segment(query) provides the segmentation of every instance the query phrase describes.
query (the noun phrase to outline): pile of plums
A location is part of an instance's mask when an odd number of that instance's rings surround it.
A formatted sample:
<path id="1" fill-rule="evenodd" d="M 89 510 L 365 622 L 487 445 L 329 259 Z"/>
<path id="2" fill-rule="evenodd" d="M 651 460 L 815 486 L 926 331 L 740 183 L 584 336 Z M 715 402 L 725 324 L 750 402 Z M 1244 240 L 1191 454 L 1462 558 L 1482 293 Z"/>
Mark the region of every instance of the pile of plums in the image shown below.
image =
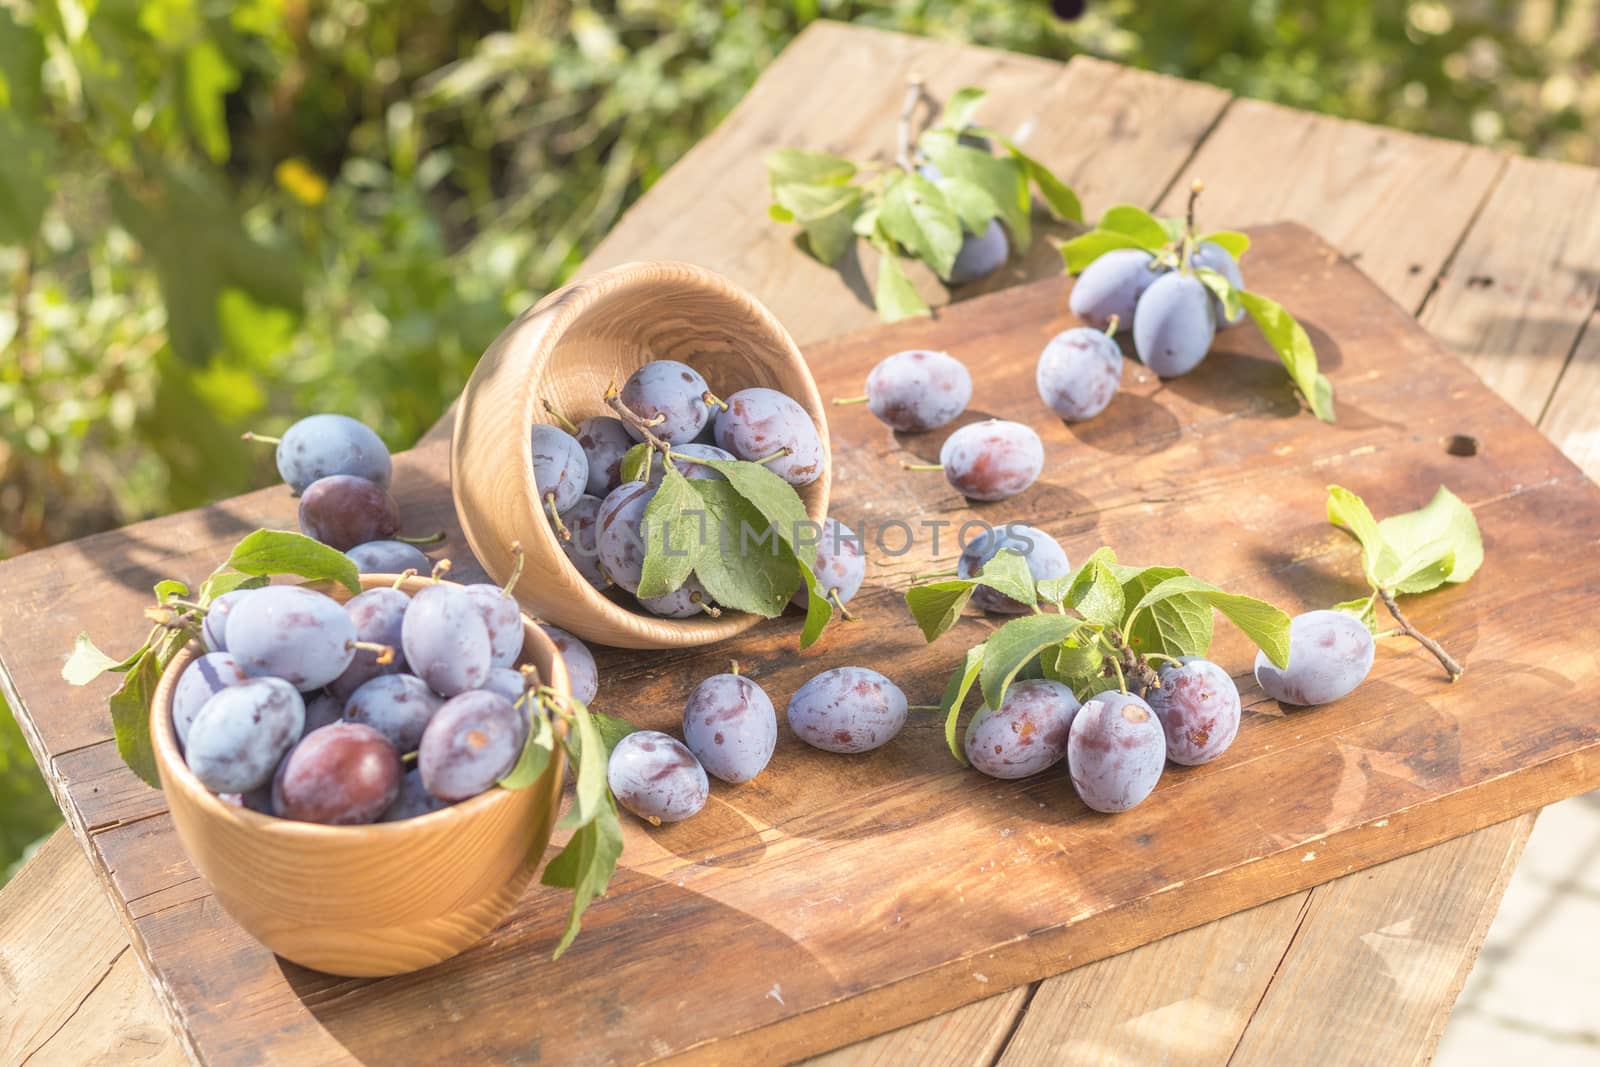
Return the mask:
<path id="1" fill-rule="evenodd" d="M 395 587 L 370 588 L 344 603 L 306 587 L 282 585 L 229 592 L 212 603 L 202 623 L 204 653 L 186 667 L 175 685 L 172 704 L 173 725 L 187 765 L 203 785 L 232 803 L 284 818 L 341 826 L 423 816 L 493 787 L 518 762 L 532 716 L 545 711 L 524 693 L 536 680 L 518 669 L 524 642 L 524 619 L 516 601 L 495 585 L 435 582 L 410 595 Z M 544 626 L 567 663 L 574 697 L 586 703 L 593 699 L 598 678 L 593 658 L 581 643 L 556 627 Z"/>
<path id="2" fill-rule="evenodd" d="M 638 731 L 624 736 L 612 750 L 608 770 L 610 788 L 623 807 L 653 824 L 681 821 L 701 811 L 709 796 L 708 774 L 732 785 L 750 781 L 765 769 L 777 745 L 778 725 L 774 704 L 762 687 L 736 669 L 707 679 L 694 688 L 684 706 L 681 741 L 660 731 Z M 827 752 L 849 754 L 867 752 L 891 741 L 905 725 L 909 707 L 904 693 L 886 676 L 866 668 L 850 666 L 822 671 L 804 684 L 792 695 L 787 708 L 788 727 L 804 742 Z"/>

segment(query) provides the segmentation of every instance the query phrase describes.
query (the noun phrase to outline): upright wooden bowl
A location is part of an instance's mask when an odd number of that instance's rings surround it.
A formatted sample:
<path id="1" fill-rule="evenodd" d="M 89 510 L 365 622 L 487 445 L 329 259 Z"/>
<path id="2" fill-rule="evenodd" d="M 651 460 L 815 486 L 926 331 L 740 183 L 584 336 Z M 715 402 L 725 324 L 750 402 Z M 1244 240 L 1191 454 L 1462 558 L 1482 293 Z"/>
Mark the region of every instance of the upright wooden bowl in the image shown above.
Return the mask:
<path id="1" fill-rule="evenodd" d="M 150 722 L 160 780 L 182 845 L 226 911 L 250 934 L 280 956 L 315 970 L 351 977 L 387 976 L 418 970 L 461 953 L 502 920 L 522 894 L 547 845 L 560 798 L 565 763 L 560 749 L 541 779 L 523 791 L 496 788 L 445 809 L 408 820 L 360 826 L 327 826 L 271 817 L 223 802 L 196 779 L 183 760 L 172 723 L 171 706 L 177 678 L 197 653 L 191 645 L 174 660 L 161 679 L 153 701 Z M 568 672 L 554 644 L 531 620 L 525 619 L 523 661 L 535 664 L 543 681 L 560 694 L 569 694 Z M 364 588 L 392 585 L 397 577 L 370 575 L 361 578 Z M 430 579 L 413 577 L 400 587 L 413 593 Z"/>
<path id="2" fill-rule="evenodd" d="M 755 385 L 777 389 L 798 401 L 816 423 L 825 450 L 821 477 L 798 491 L 812 520 L 821 522 L 827 511 L 832 466 L 824 404 L 800 351 L 777 319 L 750 295 L 711 271 L 684 263 L 646 262 L 622 265 L 553 292 L 514 321 L 484 353 L 461 396 L 452 443 L 451 478 L 457 513 L 474 554 L 497 583 L 507 580 L 513 568 L 512 543 L 522 544 L 527 561 L 514 593 L 535 615 L 603 645 L 633 648 L 669 648 L 710 643 L 736 635 L 760 620 L 751 615 L 726 611 L 721 618 L 666 619 L 623 604 L 592 587 L 569 562 L 549 524 L 535 486 L 529 437 L 534 422 L 557 422 L 545 409 L 546 400 L 573 422 L 610 412 L 602 399 L 609 384 L 621 386 L 635 370 L 654 359 L 674 359 L 696 368 L 720 397 Z"/>

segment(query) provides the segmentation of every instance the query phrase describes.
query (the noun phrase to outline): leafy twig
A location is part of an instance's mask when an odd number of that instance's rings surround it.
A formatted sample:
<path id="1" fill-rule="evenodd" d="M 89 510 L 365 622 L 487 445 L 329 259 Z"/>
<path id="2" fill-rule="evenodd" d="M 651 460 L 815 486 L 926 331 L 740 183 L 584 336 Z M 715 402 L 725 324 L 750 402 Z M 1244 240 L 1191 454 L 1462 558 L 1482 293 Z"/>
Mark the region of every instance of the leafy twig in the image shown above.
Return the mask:
<path id="1" fill-rule="evenodd" d="M 1464 667 L 1444 650 L 1438 642 L 1415 628 L 1401 611 L 1393 595 L 1388 590 L 1378 589 L 1377 594 L 1399 626 L 1401 632 L 1413 638 L 1436 657 L 1449 674 L 1452 683 L 1464 673 Z"/>
<path id="2" fill-rule="evenodd" d="M 912 173 L 914 169 L 911 153 L 911 122 L 917 105 L 921 100 L 923 92 L 923 83 L 920 75 L 914 72 L 907 78 L 907 90 L 897 122 L 897 163 L 906 173 Z"/>

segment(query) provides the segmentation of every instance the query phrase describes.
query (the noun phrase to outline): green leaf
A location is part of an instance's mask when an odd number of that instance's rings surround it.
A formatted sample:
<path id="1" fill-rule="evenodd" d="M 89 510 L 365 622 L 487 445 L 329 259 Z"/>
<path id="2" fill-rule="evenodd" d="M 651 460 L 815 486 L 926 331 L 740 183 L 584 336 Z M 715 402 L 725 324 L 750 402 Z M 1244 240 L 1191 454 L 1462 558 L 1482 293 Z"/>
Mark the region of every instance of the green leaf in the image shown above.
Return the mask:
<path id="1" fill-rule="evenodd" d="M 929 266 L 940 277 L 948 277 L 962 244 L 962 224 L 956 213 L 937 186 L 919 174 L 908 174 L 889 185 L 884 194 L 879 215 L 879 225 L 887 235 Z"/>
<path id="2" fill-rule="evenodd" d="M 1000 212 L 991 195 L 979 186 L 965 179 L 941 177 L 935 184 L 959 217 L 964 232 L 971 234 L 981 234 Z"/>
<path id="3" fill-rule="evenodd" d="M 1383 585 L 1379 575 L 1392 573 L 1399 561 L 1387 546 L 1375 519 L 1362 499 L 1354 493 L 1338 485 L 1329 485 L 1326 507 L 1327 518 L 1331 524 L 1347 529 L 1362 547 L 1364 572 L 1370 584 L 1377 586 Z"/>
<path id="4" fill-rule="evenodd" d="M 1096 225 L 1097 230 L 1115 233 L 1134 239 L 1138 245 L 1153 253 L 1161 250 L 1171 239 L 1162 223 L 1147 211 L 1134 205 L 1123 204 L 1114 206 L 1106 210 Z"/>
<path id="5" fill-rule="evenodd" d="M 607 775 L 608 750 L 595 722 L 585 705 L 575 699 L 566 703 L 572 717 L 573 732 L 568 739 L 568 747 L 576 766 L 574 798 L 572 807 L 558 825 L 557 829 L 573 829 L 589 824 L 604 807 L 609 798 Z"/>
<path id="6" fill-rule="evenodd" d="M 972 595 L 977 583 L 963 579 L 951 579 L 911 587 L 906 594 L 906 602 L 926 640 L 931 643 L 953 626 Z"/>
<path id="7" fill-rule="evenodd" d="M 645 544 L 645 554 L 638 589 L 639 597 L 657 597 L 681 588 L 705 550 L 709 529 L 700 499 L 685 477 L 675 469 L 667 468 L 660 484 L 642 516 L 640 532 Z"/>
<path id="8" fill-rule="evenodd" d="M 1057 218 L 1081 223 L 1083 219 L 1082 206 L 1077 194 L 1042 163 L 1025 152 L 1014 142 L 1007 138 L 1000 139 L 1012 157 L 1021 166 L 1026 177 L 1033 182 L 1049 209 Z"/>
<path id="9" fill-rule="evenodd" d="M 729 481 L 700 479 L 690 482 L 706 506 L 709 530 L 715 531 L 719 542 L 702 552 L 695 572 L 713 600 L 728 609 L 750 612 L 771 618 L 781 613 L 799 584 L 799 573 L 793 551 L 780 539 L 776 527 Z"/>
<path id="10" fill-rule="evenodd" d="M 1162 599 L 1132 617 L 1133 621 L 1124 632 L 1131 649 L 1141 654 L 1156 653 L 1169 656 L 1204 655 L 1209 649 L 1213 634 L 1212 607 L 1204 601 L 1190 595 L 1176 595 Z"/>
<path id="11" fill-rule="evenodd" d="M 973 117 L 987 94 L 985 90 L 975 87 L 963 87 L 953 93 L 941 113 L 938 124 L 941 128 L 953 131 L 958 134 L 972 124 Z"/>
<path id="12" fill-rule="evenodd" d="M 117 660 L 98 649 L 86 633 L 80 633 L 75 640 L 73 651 L 61 669 L 61 677 L 71 685 L 80 686 L 88 684 L 106 672 L 124 673 L 132 669 L 151 647 L 149 640 L 124 659 Z"/>
<path id="13" fill-rule="evenodd" d="M 972 182 L 987 192 L 994 202 L 1018 252 L 1025 253 L 1031 242 L 1030 200 L 1027 180 L 1021 164 L 1009 157 L 1003 158 L 959 144 L 956 134 L 948 130 L 930 129 L 919 138 L 919 147 L 945 178 L 956 178 Z"/>
<path id="14" fill-rule="evenodd" d="M 1338 611 L 1355 616 L 1362 621 L 1369 631 L 1376 633 L 1378 629 L 1375 607 L 1376 602 L 1375 596 L 1343 602 L 1333 605 L 1332 610 Z"/>
<path id="15" fill-rule="evenodd" d="M 1335 421 L 1331 384 L 1318 370 L 1317 358 L 1309 337 L 1297 321 L 1279 304 L 1264 296 L 1243 290 L 1237 290 L 1238 299 L 1257 324 L 1264 337 L 1280 357 L 1292 380 L 1318 418 L 1330 423 Z"/>
<path id="16" fill-rule="evenodd" d="M 1139 241 L 1127 235 L 1103 230 L 1093 230 L 1064 243 L 1061 247 L 1066 269 L 1070 274 L 1079 274 L 1091 263 L 1107 252 L 1125 248 L 1144 248 Z"/>
<path id="17" fill-rule="evenodd" d="M 1125 616 L 1125 604 L 1122 586 L 1105 560 L 1096 553 L 1073 576 L 1065 597 L 1066 604 L 1079 612 L 1089 621 L 1108 626 L 1117 626 Z"/>
<path id="18" fill-rule="evenodd" d="M 1468 580 L 1482 566 L 1483 548 L 1480 530 L 1471 509 L 1442 485 L 1429 503 L 1421 509 L 1388 517 L 1378 523 L 1378 531 L 1396 556 L 1403 559 L 1417 557 L 1424 547 L 1436 541 L 1450 546 L 1454 558 L 1445 580 L 1453 584 Z"/>
<path id="19" fill-rule="evenodd" d="M 865 202 L 861 210 L 857 212 L 852 223 L 852 230 L 857 237 L 871 240 L 878 232 L 879 202 L 876 197 Z"/>
<path id="20" fill-rule="evenodd" d="M 880 255 L 877 282 L 874 292 L 875 306 L 882 320 L 890 322 L 910 317 L 931 315 L 931 311 L 918 293 L 901 266 L 897 256 L 888 240 L 879 243 Z"/>
<path id="21" fill-rule="evenodd" d="M 593 819 L 575 831 L 561 852 L 548 863 L 541 877 L 542 883 L 549 886 L 571 888 L 574 894 L 567 925 L 552 957 L 557 960 L 571 944 L 581 929 L 581 918 L 591 901 L 605 892 L 623 850 L 623 839 L 615 801 L 607 790 L 602 806 Z"/>
<path id="22" fill-rule="evenodd" d="M 1455 565 L 1456 559 L 1454 548 L 1447 541 L 1437 541 L 1424 546 L 1413 555 L 1402 561 L 1390 588 L 1392 592 L 1402 594 L 1414 594 L 1430 591 L 1446 583 Z"/>
<path id="23" fill-rule="evenodd" d="M 841 211 L 810 220 L 803 220 L 802 225 L 810 251 L 823 264 L 833 266 L 854 242 L 856 237 L 854 226 L 859 200 L 858 194 L 851 202 L 846 204 Z"/>
<path id="24" fill-rule="evenodd" d="M 1142 612 L 1155 609 L 1166 603 L 1189 601 L 1179 606 L 1177 611 L 1186 616 L 1194 605 L 1204 608 L 1209 632 L 1209 611 L 1213 606 L 1236 624 L 1278 667 L 1285 667 L 1288 661 L 1290 618 L 1286 613 L 1256 598 L 1225 592 L 1197 578 L 1186 574 L 1165 579 L 1148 590 L 1130 611 L 1130 618 L 1138 618 Z M 1170 654 L 1203 655 L 1209 647 L 1209 639 L 1204 646 Z"/>
<path id="25" fill-rule="evenodd" d="M 619 470 L 622 481 L 647 481 L 649 472 L 647 461 L 652 461 L 655 450 L 649 443 L 639 443 L 630 448 L 620 461 Z"/>
<path id="26" fill-rule="evenodd" d="M 807 534 L 816 529 L 794 487 L 763 465 L 746 461 L 698 460 L 703 465 L 708 466 L 722 474 L 729 485 L 763 517 L 784 544 L 794 549 L 804 542 Z M 815 542 L 811 542 L 813 553 Z"/>
<path id="27" fill-rule="evenodd" d="M 1229 321 L 1237 320 L 1242 313 L 1242 307 L 1239 297 L 1239 293 L 1226 276 L 1211 268 L 1199 268 L 1194 272 L 1198 278 L 1217 298 L 1223 305 L 1225 315 Z"/>
<path id="28" fill-rule="evenodd" d="M 985 586 L 1025 605 L 1032 606 L 1037 603 L 1037 595 L 1031 571 L 1024 556 L 1012 549 L 1002 549 L 986 563 L 975 580 L 975 584 Z"/>
<path id="29" fill-rule="evenodd" d="M 799 642 L 800 649 L 808 648 L 817 641 L 833 615 L 833 605 L 817 578 L 812 567 L 802 559 L 796 556 L 796 562 L 801 573 L 803 584 L 807 590 L 806 614 Z"/>
<path id="30" fill-rule="evenodd" d="M 818 185 L 839 185 L 848 182 L 855 176 L 857 168 L 850 160 L 829 153 L 809 151 L 791 148 L 780 148 L 768 153 L 764 160 L 772 185 L 795 183 Z"/>
<path id="31" fill-rule="evenodd" d="M 780 205 L 774 203 L 768 206 L 768 216 L 773 220 L 782 223 L 794 223 L 796 219 L 793 213 Z"/>
<path id="32" fill-rule="evenodd" d="M 848 213 L 852 204 L 860 201 L 860 189 L 850 186 L 789 183 L 776 186 L 773 191 L 774 197 L 780 207 L 788 211 L 799 221 L 803 222 L 819 219 L 833 214 Z"/>
<path id="33" fill-rule="evenodd" d="M 263 575 L 249 575 L 241 572 L 228 570 L 217 570 L 200 585 L 198 602 L 204 607 L 225 593 L 240 589 L 250 589 L 263 587 L 270 583 L 270 579 Z"/>
<path id="34" fill-rule="evenodd" d="M 345 554 L 301 534 L 284 531 L 258 530 L 244 537 L 233 550 L 225 565 L 246 575 L 263 576 L 283 574 L 294 575 L 313 581 L 333 581 L 343 585 L 353 593 L 361 592 L 358 570 L 354 562 Z"/>
<path id="35" fill-rule="evenodd" d="M 202 38 L 185 52 L 183 60 L 184 90 L 189 122 L 206 153 L 216 163 L 225 162 L 231 153 L 225 111 L 225 98 L 240 85 L 240 74 L 213 41 Z"/>
<path id="36" fill-rule="evenodd" d="M 1225 250 L 1237 261 L 1241 259 L 1251 246 L 1250 238 L 1245 234 L 1235 231 L 1213 231 L 1198 238 L 1200 242 L 1211 242 L 1217 244 Z"/>
<path id="37" fill-rule="evenodd" d="M 941 699 L 940 710 L 945 716 L 945 735 L 948 747 L 957 760 L 963 764 L 967 762 L 962 745 L 958 739 L 958 728 L 960 712 L 967 696 L 978 676 L 986 653 L 986 644 L 981 644 L 968 650 L 961 669 L 951 675 Z"/>
<path id="38" fill-rule="evenodd" d="M 620 718 L 590 711 L 590 714 L 604 744 L 608 763 L 610 754 L 620 740 L 627 735 L 637 731 L 640 728 Z"/>
<path id="39" fill-rule="evenodd" d="M 1057 614 L 1039 614 L 1009 621 L 987 639 L 980 676 L 980 682 L 985 704 L 991 708 L 999 708 L 1008 687 L 1017 674 L 1047 647 L 1060 643 L 1085 624 L 1080 620 Z"/>
<path id="40" fill-rule="evenodd" d="M 549 714 L 530 698 L 528 702 L 532 707 L 530 713 L 530 730 L 523 749 L 516 764 L 508 774 L 499 780 L 499 786 L 509 789 L 520 789 L 529 787 L 539 780 L 547 768 L 554 753 L 555 739 Z"/>
<path id="41" fill-rule="evenodd" d="M 152 650 L 138 657 L 137 662 L 126 675 L 122 684 L 109 698 L 109 706 L 118 752 L 127 766 L 146 784 L 158 789 L 161 785 L 156 765 L 150 728 L 150 705 L 163 668 L 156 653 Z"/>
<path id="42" fill-rule="evenodd" d="M 165 605 L 169 597 L 178 597 L 187 598 L 189 591 L 187 585 L 179 580 L 166 579 L 157 583 L 154 587 L 154 594 L 158 605 Z"/>

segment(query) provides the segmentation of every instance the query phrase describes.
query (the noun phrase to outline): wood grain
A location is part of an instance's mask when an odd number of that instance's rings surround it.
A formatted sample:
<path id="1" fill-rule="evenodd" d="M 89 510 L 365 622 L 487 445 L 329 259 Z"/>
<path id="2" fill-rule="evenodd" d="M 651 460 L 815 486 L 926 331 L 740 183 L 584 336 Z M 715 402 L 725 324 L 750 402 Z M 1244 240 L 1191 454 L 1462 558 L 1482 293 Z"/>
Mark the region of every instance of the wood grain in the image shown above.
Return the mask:
<path id="1" fill-rule="evenodd" d="M 1069 428 L 1044 419 L 1030 395 L 1031 356 L 1066 320 L 1061 282 L 1038 283 L 959 305 L 934 323 L 905 323 L 809 348 L 819 387 L 852 378 L 878 353 L 917 343 L 993 356 L 975 408 L 1032 422 L 1066 461 L 1018 501 L 973 511 L 936 481 L 914 483 L 898 467 L 938 441 L 891 435 L 858 408 L 834 416 L 836 514 L 861 530 L 880 517 L 1001 520 L 1024 513 L 1061 537 L 1074 559 L 1107 542 L 1133 562 L 1179 554 L 1203 576 L 1298 609 L 1348 596 L 1357 566 L 1351 544 L 1321 520 L 1323 484 L 1345 480 L 1384 512 L 1415 504 L 1444 479 L 1477 509 L 1491 558 L 1472 583 L 1419 599 L 1412 617 L 1470 660 L 1468 676 L 1446 692 L 1433 661 L 1407 645 L 1385 645 L 1376 674 L 1352 699 L 1287 715 L 1247 684 L 1248 719 L 1226 760 L 1168 775 L 1150 802 L 1112 821 L 1085 813 L 1061 778 L 998 784 L 960 770 L 943 751 L 938 724 L 917 723 L 889 747 L 852 761 L 823 757 L 784 735 L 769 772 L 747 788 L 718 791 L 706 816 L 662 832 L 629 825 L 626 868 L 570 954 L 552 967 L 526 968 L 560 928 L 562 901 L 532 892 L 487 944 L 423 974 L 368 984 L 343 983 L 279 964 L 188 894 L 132 920 L 138 942 L 174 999 L 202 1056 L 220 1064 L 260 1053 L 264 1018 L 277 1056 L 310 1057 L 332 1036 L 359 1059 L 425 1046 L 436 1055 L 526 1056 L 533 1034 L 501 1019 L 493 1031 L 440 1025 L 439 989 L 515 998 L 532 1020 L 560 1011 L 569 1021 L 559 1033 L 538 1032 L 540 1056 L 553 1062 L 604 1062 L 648 1056 L 791 1057 L 1012 987 L 1517 814 L 1600 779 L 1600 733 L 1581 694 L 1588 683 L 1593 576 L 1556 567 L 1552 547 L 1600 538 L 1600 492 L 1349 266 L 1300 228 L 1258 230 L 1255 270 L 1266 288 L 1324 334 L 1343 419 L 1329 428 L 1299 413 L 1280 370 L 1251 332 L 1232 330 L 1198 373 L 1163 385 L 1130 366 L 1125 393 L 1099 420 Z M 847 661 L 885 664 L 917 703 L 934 698 L 956 653 L 955 639 L 924 647 L 898 601 L 908 575 L 937 557 L 922 543 L 914 553 L 874 570 L 858 602 L 868 622 L 796 657 L 791 619 L 714 650 L 610 655 L 600 702 L 648 726 L 669 727 L 689 683 L 734 653 L 780 702 L 812 671 Z M 93 835 L 102 863 L 119 871 L 140 851 L 138 824 L 118 824 Z M 1502 445 L 1467 462 L 1444 454 L 1440 438 L 1464 427 Z M 1246 642 L 1223 627 L 1214 655 L 1248 683 Z M 688 990 L 728 1006 L 721 1020 L 688 1019 Z M 1510 735 L 1499 698 L 1512 683 L 1528 696 Z M 196 537 L 194 516 L 157 521 L 149 535 Z M 249 1002 L 259 1024 L 240 1027 L 237 1004 Z M 671 993 L 661 989 L 661 959 L 675 969 Z M 1498 616 L 1519 618 L 1515 634 L 1493 625 Z M 1530 647 L 1559 670 L 1526 662 Z M 704 944 L 739 963 L 721 967 Z M 975 617 L 957 635 L 985 631 Z M 141 897 L 169 889 L 146 881 Z"/>
<path id="2" fill-rule="evenodd" d="M 522 545 L 527 557 L 514 592 L 531 612 L 588 640 L 615 647 L 666 648 L 708 644 L 731 638 L 761 621 L 759 616 L 733 611 L 684 619 L 662 618 L 592 586 L 567 558 L 539 497 L 525 437 L 506 428 L 559 421 L 543 407 L 548 403 L 573 422 L 610 412 L 602 397 L 652 359 L 674 359 L 700 372 L 715 395 L 730 397 L 741 388 L 774 388 L 795 400 L 817 426 L 823 448 L 815 479 L 796 490 L 815 523 L 827 516 L 831 471 L 824 404 L 804 358 L 785 330 L 760 302 L 713 272 L 681 262 L 650 261 L 627 264 L 593 275 L 550 294 L 508 326 L 480 360 L 463 393 L 451 448 L 450 485 L 469 546 L 497 584 L 505 584 L 516 565 L 512 545 Z"/>

